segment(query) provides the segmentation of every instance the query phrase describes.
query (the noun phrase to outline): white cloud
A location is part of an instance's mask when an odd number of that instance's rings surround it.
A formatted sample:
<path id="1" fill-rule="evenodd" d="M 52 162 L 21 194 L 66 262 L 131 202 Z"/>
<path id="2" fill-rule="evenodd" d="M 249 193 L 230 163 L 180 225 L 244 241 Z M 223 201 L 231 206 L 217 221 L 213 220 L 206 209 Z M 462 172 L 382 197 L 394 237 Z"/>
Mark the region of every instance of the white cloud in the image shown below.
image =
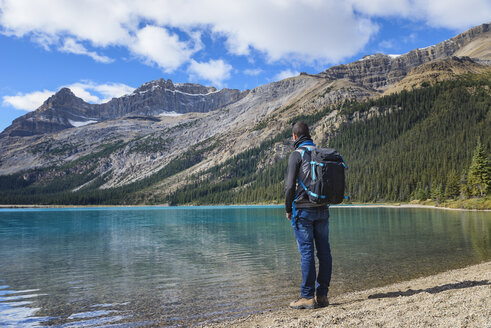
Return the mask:
<path id="1" fill-rule="evenodd" d="M 305 61 L 337 61 L 360 50 L 376 30 L 376 26 L 366 18 L 356 15 L 350 6 L 336 0 L 301 0 L 296 2 L 272 0 L 239 0 L 228 2 L 217 0 L 200 1 L 148 0 L 135 1 L 125 0 L 92 1 L 88 0 L 72 1 L 56 0 L 3 0 L 0 21 L 4 34 L 31 37 L 48 49 L 55 43 L 65 49 L 66 39 L 77 40 L 79 45 L 88 43 L 93 47 L 123 46 L 148 64 L 156 64 L 168 73 L 191 61 L 191 56 L 203 47 L 200 31 L 225 38 L 227 49 L 230 53 L 238 55 L 249 55 L 252 49 L 263 52 L 270 61 L 295 58 Z M 82 48 L 78 51 L 88 55 Z M 93 53 L 95 60 L 101 59 Z M 179 35 L 175 33 L 169 31 L 179 31 Z"/>
<path id="2" fill-rule="evenodd" d="M 3 96 L 3 105 L 9 105 L 14 108 L 17 109 L 29 111 L 32 111 L 36 109 L 41 106 L 44 101 L 55 93 L 55 92 L 47 90 L 37 91 L 29 93 L 24 94 L 20 93 L 14 96 Z"/>
<path id="3" fill-rule="evenodd" d="M 429 26 L 445 28 L 455 30 L 463 30 L 479 24 L 489 22 L 491 15 L 491 2 L 488 0 L 467 0 L 465 1 L 457 0 L 372 0 L 368 1 L 364 0 L 348 0 L 356 11 L 371 17 L 400 17 L 422 22 L 426 23 Z"/>
<path id="4" fill-rule="evenodd" d="M 368 1 L 364 0 L 347 0 L 353 7 L 353 8 L 359 12 L 369 16 L 409 16 L 413 10 L 411 3 L 411 0 L 372 0 Z"/>
<path id="5" fill-rule="evenodd" d="M 289 69 L 286 69 L 277 74 L 274 78 L 275 81 L 279 81 L 284 79 L 292 77 L 297 76 L 301 73 L 297 71 L 293 71 Z"/>
<path id="6" fill-rule="evenodd" d="M 227 48 L 230 53 L 238 55 L 247 55 L 251 53 L 251 48 L 264 53 L 270 62 L 286 59 L 293 59 L 309 63 L 317 61 L 324 62 L 336 62 L 357 52 L 368 42 L 370 36 L 377 31 L 377 27 L 366 18 L 355 15 L 350 6 L 341 1 L 328 0 L 320 1 L 305 0 L 297 1 L 274 1 L 251 0 L 238 2 L 234 1 L 223 4 L 219 11 L 227 13 L 215 18 L 209 11 L 202 8 L 205 12 L 204 19 L 208 20 L 213 32 L 218 33 L 226 37 Z"/>
<path id="7" fill-rule="evenodd" d="M 489 22 L 491 17 L 491 1 L 487 0 L 467 0 L 465 1 L 451 0 L 429 1 L 423 0 L 415 0 L 415 5 L 421 13 L 429 26 L 449 28 L 452 29 L 466 29 L 480 23 Z"/>
<path id="8" fill-rule="evenodd" d="M 258 68 L 254 69 L 248 69 L 244 70 L 244 74 L 252 76 L 257 76 L 263 72 L 263 70 Z"/>
<path id="9" fill-rule="evenodd" d="M 148 25 L 136 32 L 136 37 L 130 46 L 131 51 L 135 54 L 142 57 L 148 63 L 156 64 L 164 70 L 165 72 L 170 73 L 179 67 L 184 63 L 188 61 L 195 50 L 190 44 L 180 41 L 177 34 L 170 34 L 165 28 Z"/>
<path id="10" fill-rule="evenodd" d="M 106 102 L 110 100 L 114 97 L 120 97 L 126 94 L 133 92 L 135 88 L 129 86 L 121 83 L 112 83 L 98 84 L 92 81 L 88 80 L 83 81 L 64 86 L 72 90 L 75 95 L 90 103 L 102 103 Z"/>
<path id="11" fill-rule="evenodd" d="M 84 82 L 79 82 L 64 86 L 65 87 L 69 88 L 77 97 L 81 98 L 87 102 L 92 103 L 97 103 L 101 102 L 100 97 L 90 92 L 89 90 L 93 89 L 91 85 L 86 81 Z"/>
<path id="12" fill-rule="evenodd" d="M 112 83 L 98 84 L 94 82 L 85 80 L 86 81 L 77 82 L 69 85 L 61 86 L 58 90 L 64 87 L 69 88 L 76 96 L 81 98 L 87 102 L 94 103 L 103 103 L 108 101 L 115 97 L 119 97 L 132 92 L 134 88 L 121 83 Z M 43 102 L 55 93 L 55 91 L 44 90 L 42 91 L 36 91 L 28 93 L 19 93 L 14 96 L 3 96 L 3 104 L 22 110 L 31 111 L 35 110 L 43 104 Z"/>
<path id="13" fill-rule="evenodd" d="M 93 90 L 97 91 L 99 93 L 104 97 L 101 101 L 103 103 L 108 101 L 116 97 L 120 97 L 124 95 L 132 93 L 132 92 L 136 89 L 125 84 L 119 83 L 107 83 L 105 84 L 97 84 L 93 86 Z"/>
<path id="14" fill-rule="evenodd" d="M 92 81 L 88 80 L 83 80 L 83 81 L 64 86 L 71 89 L 74 94 L 88 102 L 95 103 L 102 103 L 106 102 L 110 100 L 114 97 L 120 97 L 126 94 L 133 92 L 134 88 L 124 84 L 120 83 L 112 83 L 98 84 Z"/>
<path id="15" fill-rule="evenodd" d="M 186 1 L 164 0 L 108 0 L 104 1 L 82 0 L 75 1 L 57 0 L 1 0 L 0 23 L 2 32 L 7 35 L 26 36 L 34 40 L 47 49 L 56 48 L 60 50 L 87 55 L 98 61 L 108 61 L 107 57 L 99 55 L 101 49 L 113 46 L 124 47 L 148 64 L 157 65 L 165 72 L 171 72 L 191 62 L 192 56 L 205 46 L 202 42 L 202 33 L 211 34 L 211 39 L 224 38 L 227 50 L 230 54 L 251 56 L 261 52 L 269 61 L 290 60 L 319 64 L 338 62 L 359 52 L 379 29 L 374 19 L 378 17 L 403 18 L 423 23 L 430 26 L 461 30 L 488 21 L 491 16 L 491 2 L 487 0 L 370 0 L 236 0 L 232 1 L 214 0 L 190 0 Z"/>
<path id="16" fill-rule="evenodd" d="M 18 36 L 23 36 L 31 34 L 62 37 L 67 35 L 76 36 L 78 40 L 87 40 L 98 46 L 104 46 L 120 44 L 129 41 L 129 32 L 133 24 L 138 24 L 132 17 L 131 7 L 127 5 L 127 1 L 97 1 L 85 0 L 77 1 L 55 0 L 40 0 L 36 1 L 22 0 L 3 0 L 0 17 L 0 22 L 6 33 Z"/>
<path id="17" fill-rule="evenodd" d="M 114 60 L 106 56 L 100 55 L 95 52 L 88 51 L 82 44 L 76 42 L 74 39 L 70 38 L 66 38 L 62 46 L 57 49 L 60 50 L 60 51 L 70 53 L 82 55 L 86 55 L 98 62 L 105 63 L 110 63 L 114 61 Z"/>
<path id="18" fill-rule="evenodd" d="M 60 38 L 55 35 L 48 35 L 44 34 L 34 33 L 31 37 L 31 41 L 39 45 L 44 48 L 45 51 L 50 51 L 52 46 L 58 44 L 59 44 L 59 39 Z"/>
<path id="19" fill-rule="evenodd" d="M 207 62 L 196 62 L 195 60 L 191 60 L 191 62 L 188 68 L 188 72 L 191 76 L 191 78 L 195 77 L 206 80 L 212 82 L 215 86 L 219 87 L 223 87 L 223 81 L 229 79 L 231 74 L 232 66 L 221 59 L 213 60 L 213 59 Z"/>

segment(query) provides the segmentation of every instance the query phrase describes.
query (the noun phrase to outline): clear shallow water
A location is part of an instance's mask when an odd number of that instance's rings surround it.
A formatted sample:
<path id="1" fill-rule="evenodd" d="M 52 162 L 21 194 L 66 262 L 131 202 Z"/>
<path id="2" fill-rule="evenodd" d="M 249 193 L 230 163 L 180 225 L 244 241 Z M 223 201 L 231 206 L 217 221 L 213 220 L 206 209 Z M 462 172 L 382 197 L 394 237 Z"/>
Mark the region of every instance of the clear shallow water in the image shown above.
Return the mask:
<path id="1" fill-rule="evenodd" d="M 0 210 L 0 327 L 33 327 L 38 326 L 87 327 L 187 326 L 244 315 L 261 310 L 283 307 L 299 294 L 300 273 L 298 252 L 291 227 L 282 207 L 227 207 L 149 208 L 130 208 L 56 209 L 28 209 Z M 338 207 L 331 209 L 330 235 L 334 266 L 331 295 L 378 286 L 461 267 L 491 259 L 491 213 L 449 211 L 429 209 L 360 208 Z"/>

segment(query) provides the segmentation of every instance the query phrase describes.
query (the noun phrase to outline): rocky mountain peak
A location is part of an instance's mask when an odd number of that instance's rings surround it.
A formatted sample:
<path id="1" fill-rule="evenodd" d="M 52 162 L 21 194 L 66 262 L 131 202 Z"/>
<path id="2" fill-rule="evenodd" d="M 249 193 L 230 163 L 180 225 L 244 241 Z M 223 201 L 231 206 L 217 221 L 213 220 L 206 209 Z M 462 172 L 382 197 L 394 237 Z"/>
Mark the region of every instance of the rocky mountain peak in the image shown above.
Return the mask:
<path id="1" fill-rule="evenodd" d="M 52 96 L 48 98 L 38 110 L 39 111 L 44 111 L 51 108 L 70 108 L 83 106 L 85 104 L 84 100 L 78 97 L 68 88 L 64 87 Z"/>
<path id="2" fill-rule="evenodd" d="M 169 91 L 174 92 L 176 91 L 189 94 L 196 95 L 205 95 L 214 92 L 219 91 L 214 87 L 210 87 L 204 86 L 200 84 L 194 83 L 178 83 L 174 84 L 171 79 L 166 80 L 162 78 L 155 80 L 145 83 L 134 91 L 134 94 L 140 94 L 148 92 L 157 90 L 162 91 Z"/>
<path id="3" fill-rule="evenodd" d="M 159 79 L 147 82 L 142 85 L 133 92 L 134 93 L 144 93 L 149 91 L 153 91 L 157 89 L 164 89 L 175 90 L 175 87 L 171 79 L 166 80 L 162 78 Z"/>
<path id="4" fill-rule="evenodd" d="M 207 94 L 211 93 L 216 92 L 219 90 L 214 87 L 209 87 L 194 83 L 178 83 L 180 84 L 175 84 L 176 90 L 186 93 L 193 94 Z"/>
<path id="5" fill-rule="evenodd" d="M 63 87 L 54 95 L 57 97 L 75 97 L 75 95 L 69 88 L 65 87 Z"/>
<path id="6" fill-rule="evenodd" d="M 475 38 L 475 37 L 491 31 L 491 23 L 486 23 L 472 28 L 462 33 L 454 38 L 458 40 L 463 39 L 467 39 L 469 40 Z"/>
<path id="7" fill-rule="evenodd" d="M 88 104 L 82 99 L 78 97 L 68 88 L 62 88 L 55 94 L 50 97 L 36 110 L 18 118 L 13 121 L 11 126 L 7 127 L 0 135 L 0 139 L 7 136 L 13 137 L 20 136 L 29 136 L 48 133 L 52 133 L 76 126 L 82 125 L 86 122 L 93 122 L 98 121 L 87 116 L 92 114 L 91 108 L 95 105 Z"/>

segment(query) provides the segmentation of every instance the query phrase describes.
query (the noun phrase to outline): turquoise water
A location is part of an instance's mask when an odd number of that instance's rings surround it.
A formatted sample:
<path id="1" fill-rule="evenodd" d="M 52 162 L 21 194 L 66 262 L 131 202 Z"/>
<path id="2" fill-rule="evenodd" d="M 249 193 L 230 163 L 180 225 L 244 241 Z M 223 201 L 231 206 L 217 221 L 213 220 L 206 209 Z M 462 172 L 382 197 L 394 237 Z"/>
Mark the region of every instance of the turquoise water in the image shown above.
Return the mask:
<path id="1" fill-rule="evenodd" d="M 49 209 L 24 209 L 0 210 L 0 327 L 32 327 L 39 326 L 76 327 L 99 326 L 105 327 L 170 326 L 193 325 L 245 315 L 262 310 L 282 308 L 299 295 L 300 272 L 298 252 L 291 227 L 282 207 L 192 207 L 184 208 L 135 207 L 127 208 Z M 374 287 L 491 260 L 491 213 L 450 211 L 430 209 L 337 207 L 331 209 L 330 234 L 334 265 L 331 295 Z"/>

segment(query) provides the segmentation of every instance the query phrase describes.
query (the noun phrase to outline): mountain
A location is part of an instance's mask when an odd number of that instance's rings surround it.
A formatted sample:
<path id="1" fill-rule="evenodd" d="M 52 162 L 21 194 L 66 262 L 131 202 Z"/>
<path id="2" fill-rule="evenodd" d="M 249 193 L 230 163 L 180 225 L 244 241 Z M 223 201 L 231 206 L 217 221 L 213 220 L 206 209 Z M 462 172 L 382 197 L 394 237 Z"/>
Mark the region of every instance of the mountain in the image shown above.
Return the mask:
<path id="1" fill-rule="evenodd" d="M 483 24 L 442 43 L 422 49 L 416 49 L 404 55 L 392 55 L 376 54 L 363 57 L 362 59 L 346 65 L 341 65 L 333 67 L 317 75 L 324 78 L 333 80 L 346 79 L 372 90 L 382 91 L 404 78 L 411 69 L 434 60 L 448 58 L 454 56 L 474 58 L 475 61 L 489 64 L 491 60 L 491 41 L 490 24 Z"/>
<path id="2" fill-rule="evenodd" d="M 320 145 L 334 145 L 357 170 L 348 177 L 350 194 L 357 199 L 407 199 L 418 186 L 431 185 L 430 169 L 423 167 L 419 182 L 417 173 L 407 171 L 390 182 L 376 174 L 386 166 L 372 158 L 376 153 L 383 159 L 386 152 L 399 154 L 398 145 L 416 157 L 416 147 L 398 144 L 409 137 L 429 147 L 419 150 L 435 159 L 442 159 L 448 150 L 458 154 L 459 164 L 455 166 L 444 164 L 442 172 L 460 169 L 465 165 L 478 135 L 490 147 L 489 109 L 491 34 L 487 23 L 434 46 L 415 50 L 397 57 L 377 54 L 349 64 L 334 66 L 318 74 L 305 74 L 244 91 L 224 89 L 220 90 L 195 84 L 177 84 L 162 79 L 144 84 L 132 93 L 100 105 L 88 104 L 64 88 L 49 99 L 38 109 L 16 120 L 0 136 L 0 203 L 123 204 L 148 203 L 257 203 L 282 199 L 286 159 L 291 149 L 290 137 L 292 121 L 303 120 L 310 124 L 314 140 Z M 431 122 L 462 122 L 461 127 L 449 124 L 443 125 L 455 132 L 449 137 L 453 148 L 443 147 L 432 139 L 445 140 L 449 135 L 448 131 L 437 129 L 421 129 Z M 378 189 L 391 191 L 375 194 L 367 191 Z M 373 187 L 373 181 L 383 181 L 384 186 Z M 440 184 L 444 182 L 441 174 L 435 174 Z M 398 157 L 390 157 L 390 163 L 398 163 Z M 411 183 L 405 188 L 402 184 L 409 179 Z M 404 191 L 394 196 L 396 188 Z M 359 175 L 363 171 L 370 180 Z M 418 136 L 432 138 L 422 141 Z M 444 105 L 453 109 L 443 110 Z"/>
<path id="3" fill-rule="evenodd" d="M 243 91 L 226 89 L 218 90 L 214 88 L 191 83 L 175 84 L 170 80 L 159 79 L 144 84 L 128 95 L 118 98 L 114 98 L 105 104 L 90 104 L 77 97 L 67 88 L 63 88 L 54 95 L 46 100 L 43 105 L 33 112 L 27 114 L 13 121 L 11 125 L 0 134 L 0 138 L 7 136 L 24 136 L 51 133 L 74 127 L 135 115 L 154 116 L 169 114 L 181 114 L 191 112 L 208 112 L 237 101 L 246 96 L 249 90 Z"/>

